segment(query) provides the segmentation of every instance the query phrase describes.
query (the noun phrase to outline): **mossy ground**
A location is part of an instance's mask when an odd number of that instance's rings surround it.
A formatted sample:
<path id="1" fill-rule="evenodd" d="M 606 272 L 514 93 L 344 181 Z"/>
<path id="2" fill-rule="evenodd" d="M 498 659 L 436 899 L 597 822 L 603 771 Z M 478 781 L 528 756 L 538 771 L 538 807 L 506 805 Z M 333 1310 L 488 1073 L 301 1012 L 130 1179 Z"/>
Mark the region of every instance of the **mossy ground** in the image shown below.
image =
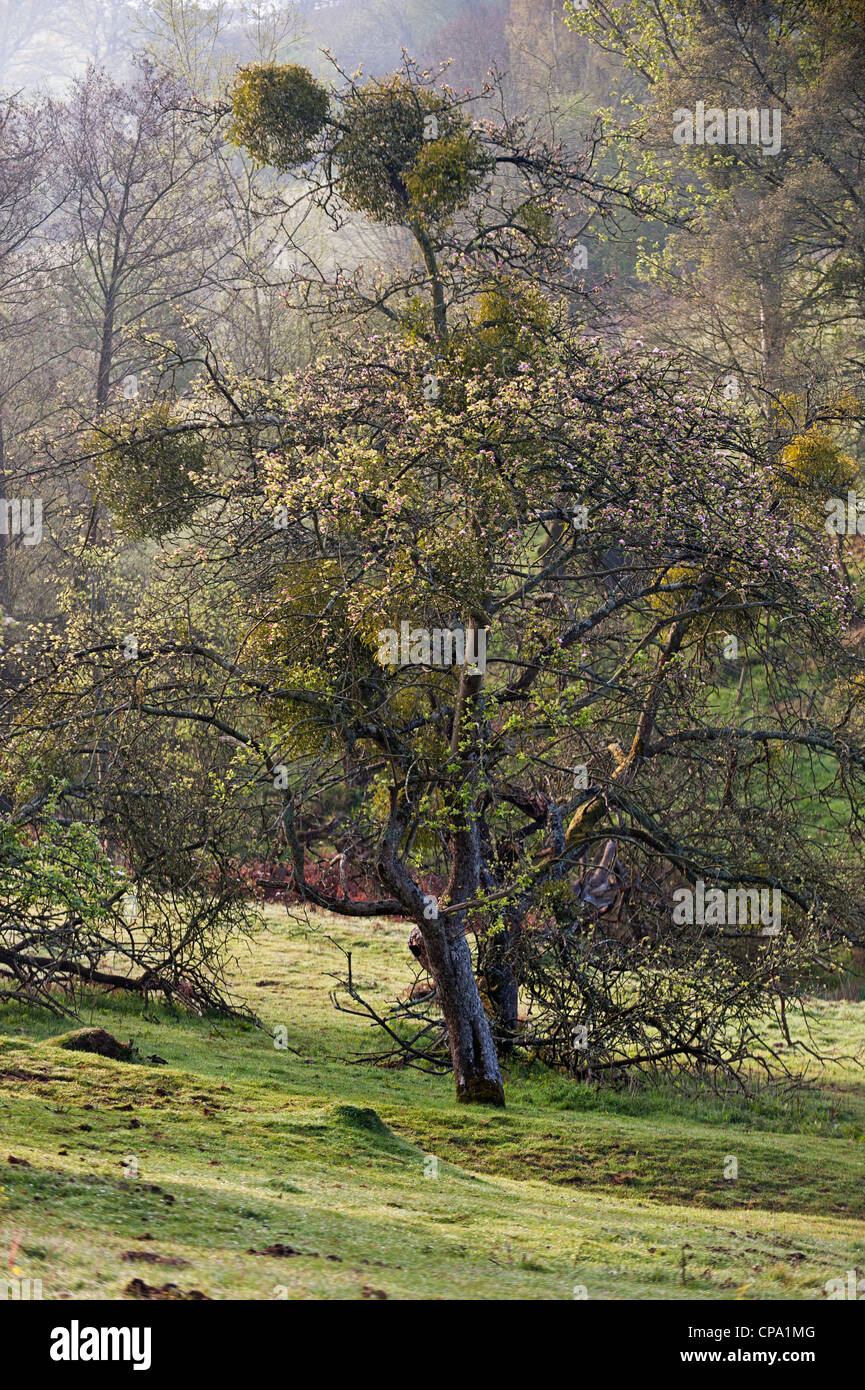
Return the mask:
<path id="1" fill-rule="evenodd" d="M 71 1025 L 9 1005 L 0 1010 L 0 1260 L 4 1269 L 14 1245 L 21 1276 L 42 1279 L 43 1298 L 119 1298 L 132 1277 L 202 1291 L 212 1298 L 572 1298 L 577 1285 L 592 1299 L 822 1299 L 826 1281 L 865 1265 L 865 1074 L 850 1058 L 865 1050 L 865 1002 L 814 1002 L 816 1040 L 846 1059 L 814 1067 L 809 1088 L 786 1096 L 768 1087 L 750 1099 L 720 1099 L 704 1088 L 597 1092 L 522 1060 L 508 1070 L 506 1111 L 456 1105 L 450 1079 L 350 1062 L 372 1042 L 363 1020 L 333 1011 L 327 993 L 345 964 L 333 940 L 352 950 L 355 975 L 368 995 L 384 1004 L 407 980 L 405 925 L 312 916 L 304 927 L 276 908 L 267 911 L 267 928 L 240 956 L 237 984 L 267 1028 L 183 1017 L 127 997 L 92 995 L 80 1023 L 104 1028 L 167 1065 L 131 1064 L 59 1048 L 51 1043 Z M 288 1049 L 274 1047 L 275 1026 L 286 1028 Z M 302 1254 L 251 1254 L 277 1244 Z M 739 1177 L 724 1177 L 735 1158 Z"/>

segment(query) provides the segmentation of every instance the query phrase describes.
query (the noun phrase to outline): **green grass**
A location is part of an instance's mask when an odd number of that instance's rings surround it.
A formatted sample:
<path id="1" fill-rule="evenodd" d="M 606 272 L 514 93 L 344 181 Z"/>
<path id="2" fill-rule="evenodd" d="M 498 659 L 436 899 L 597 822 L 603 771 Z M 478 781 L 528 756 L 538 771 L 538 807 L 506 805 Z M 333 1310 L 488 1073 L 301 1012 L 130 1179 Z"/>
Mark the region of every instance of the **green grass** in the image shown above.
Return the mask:
<path id="1" fill-rule="evenodd" d="M 184 1017 L 128 999 L 93 995 L 82 1023 L 103 1027 L 168 1065 L 128 1064 L 61 1049 L 52 1043 L 69 1024 L 8 1005 L 0 1013 L 0 1261 L 20 1238 L 16 1261 L 23 1277 L 41 1278 L 44 1298 L 119 1298 L 132 1278 L 200 1290 L 213 1298 L 573 1298 L 575 1285 L 603 1299 L 811 1299 L 825 1297 L 824 1283 L 865 1262 L 865 1075 L 850 1057 L 865 1048 L 865 1003 L 814 1001 L 814 1036 L 839 1059 L 814 1072 L 807 1090 L 789 1096 L 767 1087 L 750 1099 L 717 1097 L 703 1087 L 598 1092 L 522 1060 L 507 1073 L 508 1108 L 503 1113 L 455 1105 L 450 1079 L 351 1062 L 375 1041 L 363 1020 L 333 1011 L 327 994 L 344 963 L 330 936 L 352 951 L 356 979 L 370 996 L 384 1004 L 407 980 L 405 925 L 313 917 L 304 928 L 276 909 L 240 961 L 237 984 L 267 1029 Z M 289 1257 L 250 1253 L 276 1244 L 302 1252 Z M 285 1025 L 290 1051 L 273 1047 L 276 1025 Z M 129 1252 L 159 1256 L 159 1263 L 128 1259 Z M 736 1181 L 724 1177 L 732 1157 L 739 1167 Z"/>

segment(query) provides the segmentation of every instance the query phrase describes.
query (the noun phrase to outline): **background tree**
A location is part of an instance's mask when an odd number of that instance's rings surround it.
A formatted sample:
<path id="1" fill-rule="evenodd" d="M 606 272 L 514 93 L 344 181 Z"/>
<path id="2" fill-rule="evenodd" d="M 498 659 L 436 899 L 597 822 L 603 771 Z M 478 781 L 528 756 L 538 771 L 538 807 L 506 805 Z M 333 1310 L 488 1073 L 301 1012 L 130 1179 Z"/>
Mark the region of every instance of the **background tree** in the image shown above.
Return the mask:
<path id="1" fill-rule="evenodd" d="M 169 323 L 177 324 L 184 306 L 218 278 L 224 245 L 216 217 L 216 203 L 206 173 L 214 148 L 184 118 L 182 106 L 187 94 L 169 78 L 160 77 L 144 62 L 131 82 L 121 87 L 93 67 L 74 87 L 70 103 L 54 103 L 52 133 L 64 177 L 70 182 L 61 232 L 72 248 L 69 291 L 75 300 L 74 321 L 90 328 L 80 346 L 95 359 L 93 390 L 97 408 L 104 409 L 121 375 L 138 364 L 118 352 L 130 328 L 141 325 L 165 331 Z"/>
<path id="2" fill-rule="evenodd" d="M 803 392 L 828 372 L 839 371 L 848 381 L 859 372 L 860 350 L 856 283 L 861 256 L 862 132 L 860 82 L 863 35 L 859 8 L 843 4 L 829 8 L 806 0 L 781 0 L 753 5 L 734 0 L 696 0 L 686 3 L 601 2 L 584 10 L 569 6 L 569 25 L 603 50 L 622 59 L 645 93 L 617 111 L 614 139 L 625 133 L 644 152 L 643 169 L 650 182 L 672 186 L 688 228 L 667 238 L 657 231 L 644 239 L 643 273 L 653 290 L 630 304 L 632 333 L 649 332 L 655 341 L 686 348 L 715 380 L 731 368 L 750 386 L 769 420 L 772 400 L 785 391 Z M 779 112 L 780 148 L 767 156 L 758 143 L 674 144 L 675 111 L 695 111 L 698 100 L 709 108 Z"/>
<path id="3" fill-rule="evenodd" d="M 45 329 L 45 290 L 62 257 L 51 235 L 52 222 L 63 197 L 55 181 L 46 111 L 40 105 L 10 99 L 0 102 L 0 498 L 31 497 L 28 438 L 29 431 L 50 419 L 57 406 L 49 386 L 52 378 L 52 362 L 57 354 L 56 334 Z M 13 536 L 5 524 L 0 535 L 0 607 L 4 619 L 8 619 L 16 587 L 11 573 L 13 549 L 19 561 L 26 551 L 21 535 Z"/>

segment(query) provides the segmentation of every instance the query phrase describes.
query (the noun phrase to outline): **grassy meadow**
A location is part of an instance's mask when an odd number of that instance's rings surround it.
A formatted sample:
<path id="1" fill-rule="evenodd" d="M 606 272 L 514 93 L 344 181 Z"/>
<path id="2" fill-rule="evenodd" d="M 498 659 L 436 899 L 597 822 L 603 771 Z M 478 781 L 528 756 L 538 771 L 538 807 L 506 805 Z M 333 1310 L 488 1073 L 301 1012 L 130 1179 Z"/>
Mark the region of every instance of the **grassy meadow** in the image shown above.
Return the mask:
<path id="1" fill-rule="evenodd" d="M 105 1028 L 151 1061 L 129 1063 L 62 1049 L 56 1041 L 72 1024 L 9 1004 L 0 1011 L 0 1255 L 25 1277 L 42 1280 L 43 1299 L 122 1299 L 174 1285 L 173 1297 L 195 1292 L 212 1299 L 473 1299 L 810 1300 L 826 1298 L 825 1282 L 865 1265 L 865 1070 L 865 1001 L 813 1000 L 812 1039 L 835 1058 L 824 1067 L 810 1062 L 804 1087 L 786 1092 L 763 1086 L 749 1098 L 720 1098 L 698 1087 L 596 1091 L 520 1057 L 506 1069 L 507 1110 L 457 1106 L 450 1079 L 355 1060 L 380 1043 L 364 1020 L 334 1011 L 328 995 L 345 964 L 335 942 L 352 951 L 356 982 L 383 1006 L 409 980 L 404 923 L 352 921 L 313 913 L 304 922 L 270 906 L 266 929 L 240 948 L 234 983 L 264 1027 L 177 1015 L 158 1004 L 116 995 L 90 995 L 80 1025 Z"/>

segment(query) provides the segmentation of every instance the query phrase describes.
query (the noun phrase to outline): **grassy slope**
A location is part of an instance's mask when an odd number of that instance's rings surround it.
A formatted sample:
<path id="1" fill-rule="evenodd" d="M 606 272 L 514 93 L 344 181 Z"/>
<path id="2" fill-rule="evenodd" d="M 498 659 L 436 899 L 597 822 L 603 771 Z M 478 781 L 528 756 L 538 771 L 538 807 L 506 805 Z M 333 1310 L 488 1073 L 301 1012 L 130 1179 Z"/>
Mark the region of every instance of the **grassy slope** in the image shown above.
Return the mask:
<path id="1" fill-rule="evenodd" d="M 768 1095 L 749 1105 L 650 1092 L 602 1096 L 527 1066 L 509 1076 L 506 1113 L 456 1107 L 448 1080 L 345 1063 L 368 1039 L 364 1022 L 332 1011 L 327 992 L 343 961 L 327 934 L 353 949 L 356 978 L 383 1004 L 406 979 L 404 925 L 355 923 L 318 916 L 303 930 L 274 908 L 268 927 L 242 961 L 242 985 L 272 1033 L 142 1011 L 140 1003 L 102 998 L 86 1020 L 165 1058 L 168 1066 L 130 1065 L 59 1050 L 50 1041 L 64 1026 L 6 1006 L 0 1016 L 0 1261 L 18 1235 L 21 1275 L 43 1279 L 43 1297 L 120 1297 L 130 1278 L 202 1290 L 213 1298 L 317 1298 L 400 1297 L 567 1298 L 582 1284 L 590 1298 L 822 1298 L 825 1281 L 865 1262 L 865 1075 L 849 1063 L 835 1062 L 820 1077 L 821 1089 L 786 1105 Z M 817 1005 L 817 1034 L 841 1053 L 865 1046 L 865 1003 Z M 124 1261 L 127 1251 L 147 1251 L 188 1263 L 175 1266 Z M 306 1253 L 290 1258 L 248 1254 L 279 1241 Z M 292 1051 L 274 1049 L 272 1028 L 284 1023 Z M 738 1181 L 724 1180 L 727 1155 L 738 1159 Z M 128 1155 L 138 1161 L 138 1181 L 123 1176 Z M 426 1154 L 439 1158 L 438 1177 L 427 1176 Z"/>

